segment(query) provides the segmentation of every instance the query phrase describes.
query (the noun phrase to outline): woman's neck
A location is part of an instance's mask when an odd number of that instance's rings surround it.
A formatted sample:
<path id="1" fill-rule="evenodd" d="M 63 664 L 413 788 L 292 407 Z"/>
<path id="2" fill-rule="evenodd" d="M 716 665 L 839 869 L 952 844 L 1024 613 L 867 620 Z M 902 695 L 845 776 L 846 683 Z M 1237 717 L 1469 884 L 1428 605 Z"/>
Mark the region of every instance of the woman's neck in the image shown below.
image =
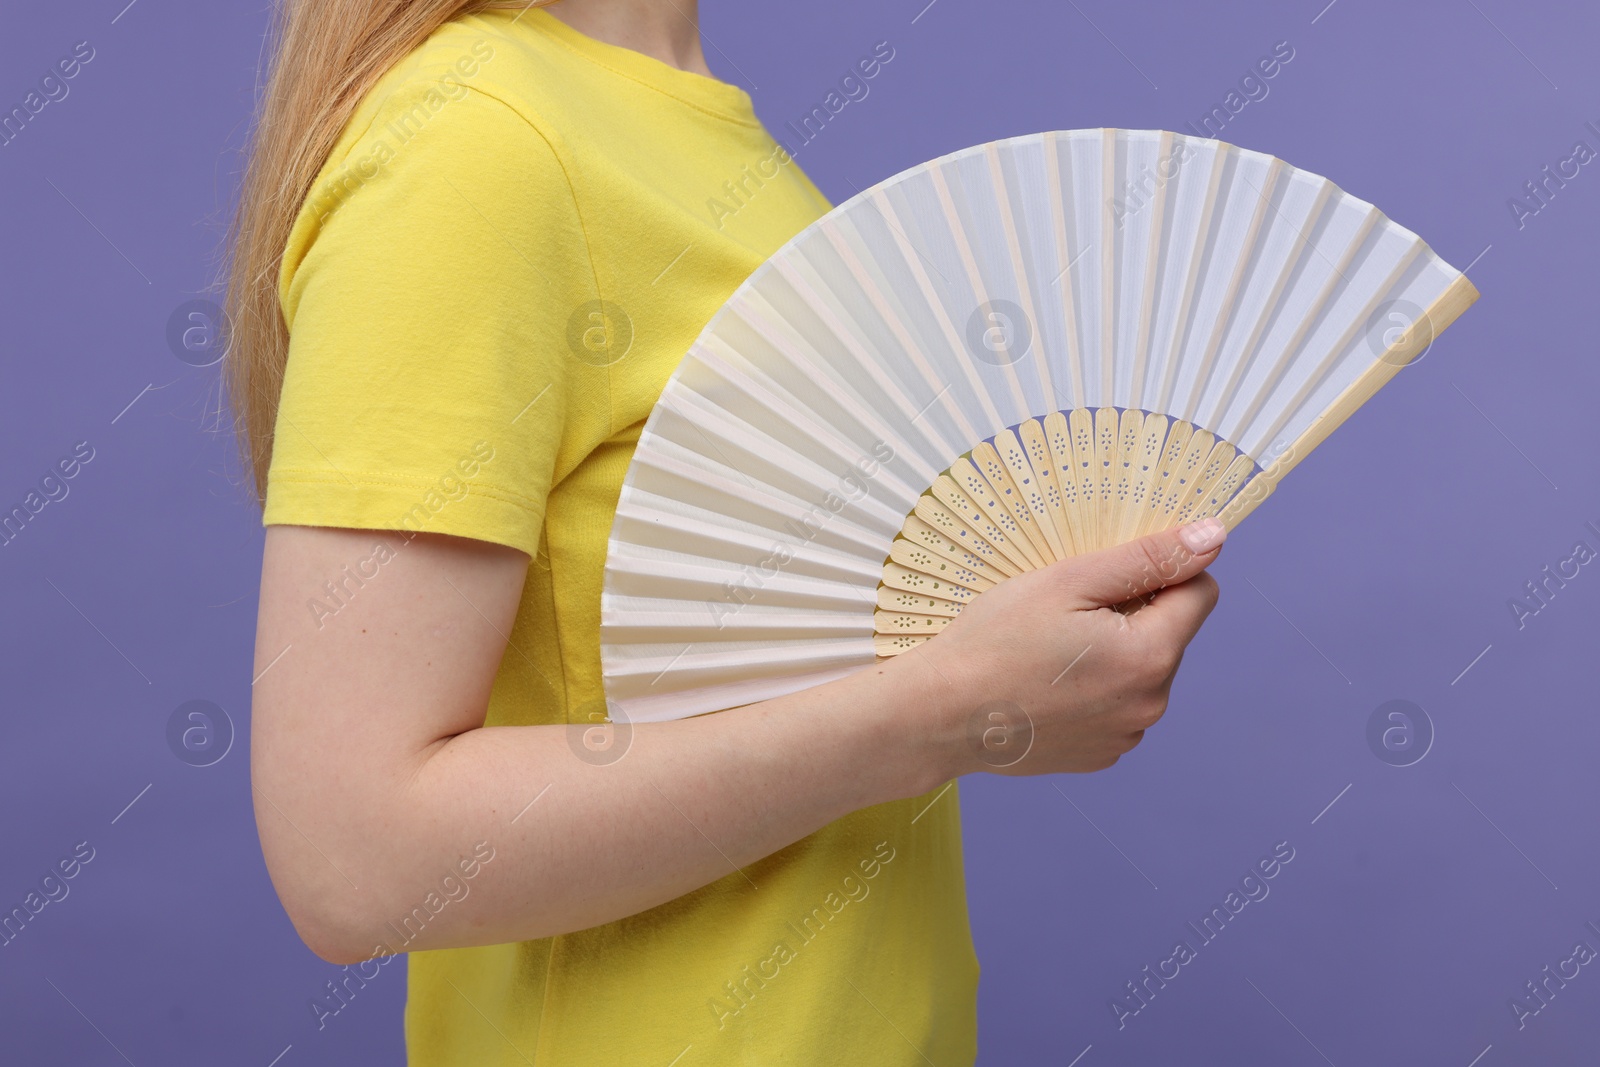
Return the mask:
<path id="1" fill-rule="evenodd" d="M 578 31 L 603 42 L 639 52 L 683 70 L 709 77 L 715 77 L 707 66 L 701 46 L 697 0 L 557 0 L 544 10 Z"/>

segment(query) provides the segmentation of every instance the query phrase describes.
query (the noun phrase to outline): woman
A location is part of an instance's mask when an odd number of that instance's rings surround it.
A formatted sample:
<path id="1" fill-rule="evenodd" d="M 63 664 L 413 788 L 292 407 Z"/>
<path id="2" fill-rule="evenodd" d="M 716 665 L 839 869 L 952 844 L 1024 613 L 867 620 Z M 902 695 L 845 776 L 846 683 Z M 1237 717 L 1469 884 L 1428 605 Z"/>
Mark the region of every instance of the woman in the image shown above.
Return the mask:
<path id="1" fill-rule="evenodd" d="M 263 855 L 284 908 L 313 952 L 344 968 L 314 1011 L 323 1017 L 402 952 L 410 954 L 406 1036 L 412 1065 L 964 1064 L 974 1060 L 976 965 L 968 930 L 954 777 L 974 771 L 1033 774 L 1106 768 L 1161 716 L 1182 651 L 1216 601 L 1216 584 L 1204 573 L 1226 534 L 1214 520 L 1016 578 L 983 595 L 924 651 L 795 695 L 702 717 L 617 731 L 609 748 L 584 743 L 604 714 L 597 627 L 607 537 L 632 446 L 667 377 L 711 314 L 758 264 L 829 205 L 755 117 L 747 93 L 712 76 L 701 53 L 694 0 L 564 0 L 549 9 L 456 0 L 287 0 L 233 240 L 230 387 L 266 528 L 255 672 L 251 764 Z M 1036 733 L 1020 763 L 988 754 L 997 708 L 1025 709 Z M 728 182 L 746 183 L 736 210 L 724 211 Z"/>

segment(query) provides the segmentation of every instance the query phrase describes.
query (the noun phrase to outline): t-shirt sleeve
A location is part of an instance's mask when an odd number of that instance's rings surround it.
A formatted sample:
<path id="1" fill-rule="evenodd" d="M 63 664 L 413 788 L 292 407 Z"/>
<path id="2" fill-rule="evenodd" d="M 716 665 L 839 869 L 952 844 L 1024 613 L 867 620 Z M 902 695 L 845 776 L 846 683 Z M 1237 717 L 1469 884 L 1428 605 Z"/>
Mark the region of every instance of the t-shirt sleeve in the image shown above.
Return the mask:
<path id="1" fill-rule="evenodd" d="M 278 287 L 290 336 L 262 522 L 447 533 L 504 544 L 537 556 L 546 497 L 556 479 L 573 396 L 567 324 L 593 284 L 586 243 L 567 176 L 550 144 L 522 113 L 475 88 L 449 99 L 428 83 L 410 83 L 391 91 L 337 165 L 327 167 L 303 205 L 286 249 Z"/>

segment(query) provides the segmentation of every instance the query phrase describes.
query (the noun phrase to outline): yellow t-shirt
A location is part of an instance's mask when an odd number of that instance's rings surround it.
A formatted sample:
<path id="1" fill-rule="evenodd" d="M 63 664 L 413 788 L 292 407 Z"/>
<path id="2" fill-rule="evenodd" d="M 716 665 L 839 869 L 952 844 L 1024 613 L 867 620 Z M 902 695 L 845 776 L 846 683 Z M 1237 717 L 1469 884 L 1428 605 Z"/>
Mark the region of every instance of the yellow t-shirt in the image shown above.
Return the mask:
<path id="1" fill-rule="evenodd" d="M 705 323 L 755 267 L 830 205 L 761 124 L 744 90 L 590 38 L 539 9 L 469 15 L 444 26 L 381 81 L 355 114 L 306 200 L 288 241 L 279 286 L 291 340 L 263 522 L 441 532 L 514 546 L 534 557 L 506 654 L 493 684 L 486 725 L 587 723 L 603 708 L 599 637 L 602 573 L 619 490 L 642 426 L 668 377 Z M 975 1058 L 977 968 L 966 911 L 956 788 L 855 812 L 748 868 L 640 915 L 556 938 L 486 947 L 411 954 L 405 1032 L 412 1067 L 691 1067 L 792 1064 L 956 1067 Z"/>

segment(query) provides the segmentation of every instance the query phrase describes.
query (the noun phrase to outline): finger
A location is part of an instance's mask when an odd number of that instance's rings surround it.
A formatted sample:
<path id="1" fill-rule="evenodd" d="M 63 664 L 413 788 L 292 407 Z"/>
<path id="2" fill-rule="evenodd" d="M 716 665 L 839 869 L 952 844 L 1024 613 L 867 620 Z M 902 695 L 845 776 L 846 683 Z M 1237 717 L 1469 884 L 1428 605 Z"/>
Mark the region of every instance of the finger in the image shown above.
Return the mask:
<path id="1" fill-rule="evenodd" d="M 1184 526 L 1153 534 L 1111 548 L 1066 560 L 1050 565 L 1063 568 L 1062 582 L 1078 608 L 1109 607 L 1148 597 L 1153 591 L 1185 582 L 1215 560 L 1228 531 L 1219 519 L 1207 518 Z"/>
<path id="2" fill-rule="evenodd" d="M 1218 602 L 1219 588 L 1215 579 L 1207 573 L 1201 573 L 1187 581 L 1166 588 L 1132 617 L 1131 625 L 1154 643 L 1172 645 L 1181 650 L 1191 641 Z"/>

